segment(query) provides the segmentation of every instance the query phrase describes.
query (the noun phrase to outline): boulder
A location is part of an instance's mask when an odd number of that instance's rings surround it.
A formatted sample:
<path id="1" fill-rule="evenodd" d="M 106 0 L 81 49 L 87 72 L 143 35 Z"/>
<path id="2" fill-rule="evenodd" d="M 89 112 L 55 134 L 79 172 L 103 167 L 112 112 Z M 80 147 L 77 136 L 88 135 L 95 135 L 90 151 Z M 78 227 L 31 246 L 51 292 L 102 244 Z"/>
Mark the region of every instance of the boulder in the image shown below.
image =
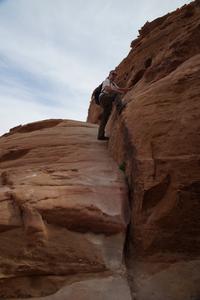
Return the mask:
<path id="1" fill-rule="evenodd" d="M 0 298 L 40 297 L 55 293 L 73 278 L 73 281 L 87 279 L 97 274 L 103 277 L 120 272 L 124 273 L 123 258 L 123 252 L 126 230 L 129 219 L 129 209 L 127 188 L 123 174 L 108 153 L 106 142 L 101 142 L 96 139 L 97 131 L 96 126 L 82 122 L 58 120 L 47 120 L 23 126 L 19 126 L 0 138 L 0 211 L 2 216 L 0 220 Z"/>

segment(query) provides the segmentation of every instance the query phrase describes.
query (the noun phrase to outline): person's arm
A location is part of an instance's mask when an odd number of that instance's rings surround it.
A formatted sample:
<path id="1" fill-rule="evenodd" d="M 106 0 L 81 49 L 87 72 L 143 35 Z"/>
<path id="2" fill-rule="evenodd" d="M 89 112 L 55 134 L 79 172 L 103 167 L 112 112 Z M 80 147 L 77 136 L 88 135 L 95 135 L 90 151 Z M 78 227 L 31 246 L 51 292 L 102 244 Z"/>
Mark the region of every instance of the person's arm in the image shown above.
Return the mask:
<path id="1" fill-rule="evenodd" d="M 120 89 L 120 88 L 109 86 L 105 86 L 104 90 L 108 92 L 112 92 L 115 91 L 113 92 L 123 93 Z"/>
<path id="2" fill-rule="evenodd" d="M 120 88 L 116 83 L 112 82 L 108 79 L 105 81 L 105 85 L 103 89 L 103 90 L 107 92 L 113 92 L 113 91 L 118 93 L 123 94 L 131 90 L 131 88 Z"/>
<path id="3" fill-rule="evenodd" d="M 114 91 L 119 93 L 122 94 L 127 92 L 131 90 L 131 88 L 122 88 L 118 87 L 116 84 L 112 86 L 110 85 L 111 86 L 106 86 L 106 90 L 109 92 L 110 92 Z"/>

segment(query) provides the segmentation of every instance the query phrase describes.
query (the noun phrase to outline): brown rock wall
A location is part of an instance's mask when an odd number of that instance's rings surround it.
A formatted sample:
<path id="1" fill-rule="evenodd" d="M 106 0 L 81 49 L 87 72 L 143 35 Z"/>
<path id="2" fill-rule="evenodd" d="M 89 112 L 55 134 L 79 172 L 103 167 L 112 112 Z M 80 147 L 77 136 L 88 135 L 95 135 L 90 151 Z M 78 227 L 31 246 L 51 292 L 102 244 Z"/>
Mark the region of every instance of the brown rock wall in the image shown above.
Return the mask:
<path id="1" fill-rule="evenodd" d="M 168 75 L 186 60 L 199 53 L 200 47 L 200 8 L 199 1 L 197 0 L 171 13 L 166 15 L 151 22 L 147 22 L 139 32 L 139 37 L 130 44 L 132 48 L 127 56 L 116 68 L 118 74 L 117 83 L 123 87 L 132 87 L 132 91 L 125 96 L 125 101 L 132 101 L 134 94 L 137 90 L 141 92 L 142 90 L 147 88 L 154 82 Z M 93 123 L 99 124 L 100 112 L 98 107 L 92 100 L 89 108 L 87 121 Z"/>
<path id="2" fill-rule="evenodd" d="M 200 170 L 199 166 L 200 154 L 199 150 L 200 140 L 200 124 L 199 120 L 200 108 L 199 104 L 200 94 L 199 84 L 200 80 L 200 55 L 196 55 L 182 64 L 167 76 L 151 85 L 148 89 L 134 91 L 134 100 L 130 102 L 120 121 L 116 123 L 116 121 L 110 122 L 111 129 L 110 150 L 119 164 L 124 164 L 132 195 L 132 221 L 130 237 L 131 241 L 128 263 L 139 299 L 145 299 L 147 293 L 152 292 L 152 299 L 161 299 L 161 292 L 168 295 L 166 299 L 181 299 L 184 291 L 187 300 L 193 293 L 199 295 L 198 286 L 190 288 L 190 283 L 196 278 L 200 279 L 200 273 L 198 269 L 190 270 L 194 260 L 199 262 L 200 252 L 199 242 L 200 226 L 200 209 L 199 198 Z M 179 282 L 184 281 L 183 273 L 179 272 L 177 280 L 177 273 L 172 271 L 181 261 L 187 261 L 184 272 L 190 274 L 187 285 L 182 286 Z M 162 286 L 163 290 L 158 292 L 156 287 L 163 275 L 166 280 Z M 140 281 L 142 276 L 146 277 L 148 281 Z M 173 286 L 171 282 L 176 280 L 177 285 Z M 155 279 L 148 280 L 155 273 Z M 170 294 L 168 288 L 172 289 Z"/>
<path id="3" fill-rule="evenodd" d="M 132 288 L 137 300 L 144 300 L 149 299 L 156 300 L 165 299 L 169 300 L 196 299 L 200 297 L 199 287 L 200 275 L 199 265 L 200 257 L 200 245 L 199 241 L 200 231 L 200 189 L 200 123 L 199 119 L 200 111 L 200 26 L 200 1 L 195 1 L 190 4 L 150 23 L 146 24 L 141 30 L 138 39 L 131 43 L 132 48 L 129 54 L 120 64 L 117 68 L 119 85 L 132 87 L 131 91 L 124 96 L 124 101 L 128 103 L 126 108 L 119 117 L 114 110 L 107 126 L 107 132 L 110 136 L 109 148 L 114 158 L 125 172 L 128 180 L 132 202 L 132 211 L 130 231 L 128 235 L 129 246 L 127 250 L 127 264 Z M 90 120 L 91 106 L 87 120 Z"/>

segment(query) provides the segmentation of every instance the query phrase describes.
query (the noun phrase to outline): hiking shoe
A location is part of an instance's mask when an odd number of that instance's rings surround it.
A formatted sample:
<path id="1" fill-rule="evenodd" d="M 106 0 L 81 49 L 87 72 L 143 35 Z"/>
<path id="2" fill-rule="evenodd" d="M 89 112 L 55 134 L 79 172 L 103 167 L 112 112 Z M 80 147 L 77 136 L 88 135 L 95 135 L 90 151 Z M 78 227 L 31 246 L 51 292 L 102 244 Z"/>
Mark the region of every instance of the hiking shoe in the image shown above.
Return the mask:
<path id="1" fill-rule="evenodd" d="M 109 137 L 104 136 L 102 137 L 98 137 L 98 140 L 109 140 Z"/>

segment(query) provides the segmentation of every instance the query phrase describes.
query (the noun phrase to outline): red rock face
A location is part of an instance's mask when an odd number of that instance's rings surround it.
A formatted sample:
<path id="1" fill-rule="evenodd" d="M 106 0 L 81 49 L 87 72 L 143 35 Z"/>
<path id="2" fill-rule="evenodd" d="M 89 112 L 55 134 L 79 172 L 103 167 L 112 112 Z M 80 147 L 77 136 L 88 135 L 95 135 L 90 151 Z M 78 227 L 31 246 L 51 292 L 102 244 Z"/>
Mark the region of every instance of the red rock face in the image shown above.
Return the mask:
<path id="1" fill-rule="evenodd" d="M 98 291 L 98 285 L 102 285 L 102 293 L 99 299 L 113 299 L 116 285 L 120 285 L 127 295 L 125 299 L 130 300 L 130 291 L 125 279 L 117 274 L 123 274 L 123 250 L 127 223 L 129 222 L 129 210 L 126 186 L 123 175 L 114 161 L 108 154 L 106 142 L 99 142 L 96 138 L 97 130 L 96 126 L 81 122 L 57 120 L 46 120 L 15 128 L 0 139 L 0 248 L 0 299 L 48 296 L 44 299 L 78 299 L 75 290 L 68 285 L 81 280 L 80 290 L 84 290 L 79 299 L 91 299 Z M 106 288 L 111 290 L 105 298 Z M 64 286 L 64 290 L 57 293 Z"/>
<path id="2" fill-rule="evenodd" d="M 93 99 L 92 101 L 91 99 L 90 106 L 88 111 L 88 115 L 87 122 L 89 122 L 95 124 L 99 124 L 100 122 L 100 121 L 102 110 L 101 106 L 96 104 Z"/>
<path id="3" fill-rule="evenodd" d="M 132 87 L 134 92 L 138 90 L 141 92 L 143 88 L 147 88 L 152 83 L 164 77 L 174 70 L 185 61 L 190 58 L 199 53 L 200 45 L 200 36 L 199 4 L 198 0 L 186 5 L 174 12 L 157 19 L 150 23 L 148 21 L 139 32 L 139 37 L 131 43 L 131 50 L 129 54 L 119 65 L 116 69 L 118 73 L 117 83 L 123 87 Z M 89 108 L 87 121 L 93 123 L 99 124 L 100 113 L 99 108 L 92 100 Z M 130 92 L 126 97 L 128 101 L 133 99 Z"/>
<path id="4" fill-rule="evenodd" d="M 132 49 L 128 55 L 117 68 L 119 85 L 132 87 L 131 91 L 124 96 L 124 101 L 128 103 L 126 108 L 119 117 L 114 110 L 106 130 L 110 133 L 109 148 L 113 156 L 125 169 L 131 191 L 132 209 L 131 228 L 129 238 L 130 244 L 127 262 L 130 276 L 134 282 L 133 287 L 139 300 L 181 299 L 198 299 L 200 295 L 200 290 L 197 283 L 200 279 L 200 271 L 199 267 L 200 249 L 199 237 L 200 232 L 200 117 L 200 1 L 195 1 L 174 12 L 145 25 L 141 30 L 139 38 L 132 42 Z"/>

